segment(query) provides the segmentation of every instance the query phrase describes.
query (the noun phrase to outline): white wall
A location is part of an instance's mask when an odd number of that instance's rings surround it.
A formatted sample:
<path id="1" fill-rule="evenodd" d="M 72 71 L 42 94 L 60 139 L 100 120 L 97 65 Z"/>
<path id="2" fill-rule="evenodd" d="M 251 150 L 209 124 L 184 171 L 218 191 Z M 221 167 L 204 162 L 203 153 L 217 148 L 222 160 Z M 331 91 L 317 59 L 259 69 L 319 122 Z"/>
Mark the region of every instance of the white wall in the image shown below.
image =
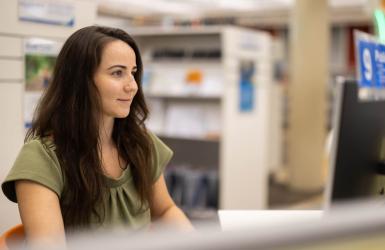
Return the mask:
<path id="1" fill-rule="evenodd" d="M 58 26 L 18 21 L 18 15 L 17 0 L 10 1 L 0 1 L 0 139 L 0 182 L 2 182 L 10 169 L 23 143 L 24 138 L 23 117 L 24 74 L 24 64 L 23 39 L 30 37 L 37 37 L 57 39 L 63 40 L 76 30 L 82 27 L 94 24 L 97 10 L 95 1 L 68 1 L 73 3 L 75 7 L 75 27 L 70 27 Z M 5 230 L 20 222 L 17 205 L 7 200 L 1 191 L 0 194 L 0 234 Z"/>

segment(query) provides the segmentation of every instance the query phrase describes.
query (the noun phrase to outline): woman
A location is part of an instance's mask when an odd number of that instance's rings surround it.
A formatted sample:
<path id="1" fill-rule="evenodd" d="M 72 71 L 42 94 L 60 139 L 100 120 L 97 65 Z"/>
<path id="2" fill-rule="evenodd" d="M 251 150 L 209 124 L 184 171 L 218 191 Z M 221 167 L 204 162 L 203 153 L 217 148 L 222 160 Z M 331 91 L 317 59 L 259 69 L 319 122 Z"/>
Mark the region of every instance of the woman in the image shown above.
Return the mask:
<path id="1" fill-rule="evenodd" d="M 65 241 L 65 232 L 73 230 L 125 225 L 135 228 L 142 228 L 148 226 L 151 220 L 160 219 L 190 230 L 191 225 L 185 215 L 175 205 L 168 193 L 162 172 L 172 155 L 172 151 L 155 136 L 148 131 L 144 125 L 148 112 L 141 87 L 142 63 L 138 48 L 133 39 L 122 30 L 103 27 L 91 26 L 80 29 L 68 38 L 58 56 L 52 79 L 37 108 L 32 127 L 27 134 L 26 141 L 2 187 L 4 193 L 10 200 L 18 202 L 20 214 L 28 240 L 33 241 L 37 240 L 56 243 Z"/>

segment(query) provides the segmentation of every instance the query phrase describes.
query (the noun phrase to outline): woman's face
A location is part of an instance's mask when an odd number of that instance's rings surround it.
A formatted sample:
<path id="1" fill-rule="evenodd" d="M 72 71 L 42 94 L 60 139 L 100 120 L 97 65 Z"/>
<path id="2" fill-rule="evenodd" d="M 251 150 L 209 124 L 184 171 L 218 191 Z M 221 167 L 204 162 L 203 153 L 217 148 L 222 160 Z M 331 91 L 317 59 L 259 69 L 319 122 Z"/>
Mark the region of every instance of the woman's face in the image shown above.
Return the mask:
<path id="1" fill-rule="evenodd" d="M 137 92 L 138 88 L 137 84 L 134 78 L 134 74 L 137 69 L 135 51 L 127 44 L 120 40 L 115 40 L 106 44 L 102 52 L 101 62 L 94 75 L 94 82 L 99 92 L 101 98 L 102 110 L 104 116 L 115 118 L 124 118 L 128 116 L 133 98 Z"/>

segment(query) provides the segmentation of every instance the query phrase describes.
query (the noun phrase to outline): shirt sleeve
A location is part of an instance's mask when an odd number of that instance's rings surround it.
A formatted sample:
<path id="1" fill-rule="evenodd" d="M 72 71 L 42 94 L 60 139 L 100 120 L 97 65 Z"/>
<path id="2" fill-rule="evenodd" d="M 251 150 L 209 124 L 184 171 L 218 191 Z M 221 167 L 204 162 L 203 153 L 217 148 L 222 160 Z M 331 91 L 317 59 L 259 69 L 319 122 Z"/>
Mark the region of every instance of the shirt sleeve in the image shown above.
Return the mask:
<path id="1" fill-rule="evenodd" d="M 163 172 L 165 168 L 171 159 L 173 155 L 173 151 L 163 142 L 155 135 L 153 133 L 149 132 L 150 137 L 152 140 L 154 147 L 153 164 L 152 168 L 153 176 L 153 182 L 156 182 Z"/>
<path id="2" fill-rule="evenodd" d="M 64 184 L 59 163 L 53 151 L 51 150 L 38 139 L 34 139 L 24 144 L 15 162 L 8 175 L 2 184 L 2 190 L 6 197 L 13 202 L 17 202 L 17 199 L 15 189 L 15 181 L 20 180 L 29 180 L 41 184 L 55 192 L 60 199 Z"/>

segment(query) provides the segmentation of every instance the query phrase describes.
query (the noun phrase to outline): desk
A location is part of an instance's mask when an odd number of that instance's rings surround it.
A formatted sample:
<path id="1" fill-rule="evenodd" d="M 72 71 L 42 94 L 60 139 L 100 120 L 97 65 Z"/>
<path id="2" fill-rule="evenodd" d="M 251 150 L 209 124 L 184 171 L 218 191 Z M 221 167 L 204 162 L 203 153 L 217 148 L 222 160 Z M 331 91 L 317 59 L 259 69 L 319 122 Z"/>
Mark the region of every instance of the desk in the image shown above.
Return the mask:
<path id="1" fill-rule="evenodd" d="M 174 231 L 169 231 L 166 227 L 159 231 L 144 232 L 140 233 L 123 231 L 119 232 L 115 231 L 103 232 L 99 234 L 86 235 L 71 242 L 71 250 L 81 250 L 85 249 L 102 250 L 138 249 L 147 250 L 206 250 L 263 249 L 298 250 L 373 249 L 383 249 L 385 230 L 385 213 L 384 206 L 371 205 L 366 202 L 361 203 L 341 205 L 332 213 L 324 213 L 320 210 L 220 210 L 218 214 L 224 231 L 212 230 L 203 230 L 188 234 Z M 237 228 L 242 230 L 232 230 Z"/>
<path id="2" fill-rule="evenodd" d="M 251 227 L 272 226 L 278 226 L 297 222 L 302 223 L 307 221 L 312 222 L 320 220 L 323 214 L 323 210 L 219 210 L 218 213 L 220 224 L 223 231 L 242 229 Z"/>

